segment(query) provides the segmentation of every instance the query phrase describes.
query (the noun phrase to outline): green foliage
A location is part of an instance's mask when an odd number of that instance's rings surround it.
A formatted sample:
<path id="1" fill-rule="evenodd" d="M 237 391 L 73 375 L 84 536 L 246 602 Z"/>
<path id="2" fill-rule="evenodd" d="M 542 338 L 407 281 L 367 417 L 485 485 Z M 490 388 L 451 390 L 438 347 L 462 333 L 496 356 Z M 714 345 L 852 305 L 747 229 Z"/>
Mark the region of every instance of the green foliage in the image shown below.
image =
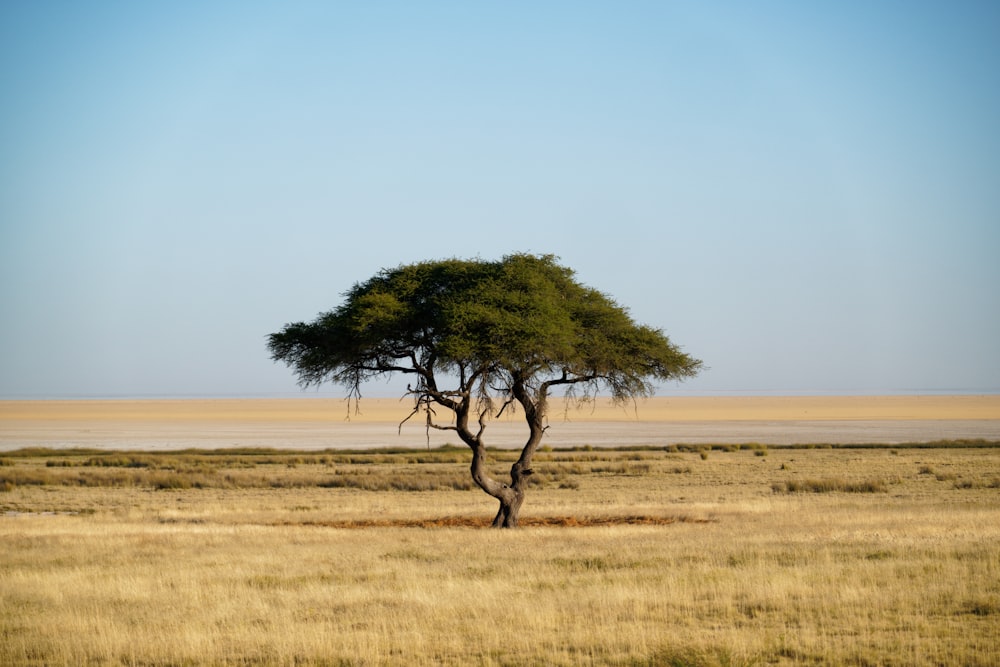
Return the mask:
<path id="1" fill-rule="evenodd" d="M 460 391 L 478 390 L 481 396 L 498 387 L 502 393 L 519 380 L 551 381 L 555 384 L 585 384 L 585 392 L 605 388 L 619 400 L 651 393 L 651 379 L 678 379 L 696 375 L 702 363 L 681 352 L 661 331 L 634 323 L 625 309 L 605 295 L 575 281 L 573 271 L 557 264 L 554 257 L 516 254 L 499 261 L 459 260 L 428 261 L 385 270 L 347 292 L 344 304 L 309 323 L 293 323 L 268 338 L 272 357 L 293 367 L 304 386 L 330 381 L 344 385 L 357 397 L 361 383 L 379 375 L 397 372 L 415 374 L 419 390 L 435 391 L 438 375 L 449 372 L 462 377 Z"/>

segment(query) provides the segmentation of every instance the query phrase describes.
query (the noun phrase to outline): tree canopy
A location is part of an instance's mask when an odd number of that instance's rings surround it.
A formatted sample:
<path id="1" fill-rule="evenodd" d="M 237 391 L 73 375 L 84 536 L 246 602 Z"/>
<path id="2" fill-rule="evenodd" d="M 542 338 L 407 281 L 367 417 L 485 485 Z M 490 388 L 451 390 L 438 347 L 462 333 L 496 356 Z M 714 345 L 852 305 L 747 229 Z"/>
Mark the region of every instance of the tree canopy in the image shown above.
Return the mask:
<path id="1" fill-rule="evenodd" d="M 678 380 L 697 375 L 702 363 L 684 353 L 658 329 L 635 323 L 625 309 L 605 294 L 577 282 L 572 271 L 550 255 L 513 254 L 496 261 L 454 259 L 422 262 L 384 270 L 348 291 L 344 303 L 309 323 L 292 323 L 268 337 L 272 358 L 292 366 L 303 386 L 329 382 L 345 385 L 350 398 L 359 399 L 364 382 L 382 375 L 400 373 L 413 377 L 407 392 L 415 398 L 412 415 L 424 410 L 429 427 L 452 430 L 473 450 L 473 478 L 486 492 L 502 501 L 497 525 L 516 525 L 517 511 L 523 498 L 523 478 L 530 474 L 530 461 L 545 429 L 547 396 L 554 387 L 561 387 L 571 396 L 588 400 L 604 390 L 617 402 L 652 394 L 657 380 Z M 484 455 L 483 435 L 488 420 L 515 402 L 523 409 L 530 433 L 509 485 L 489 479 L 476 460 Z M 437 420 L 434 407 L 448 408 L 455 418 L 447 423 Z M 512 489 L 515 505 L 504 501 Z"/>

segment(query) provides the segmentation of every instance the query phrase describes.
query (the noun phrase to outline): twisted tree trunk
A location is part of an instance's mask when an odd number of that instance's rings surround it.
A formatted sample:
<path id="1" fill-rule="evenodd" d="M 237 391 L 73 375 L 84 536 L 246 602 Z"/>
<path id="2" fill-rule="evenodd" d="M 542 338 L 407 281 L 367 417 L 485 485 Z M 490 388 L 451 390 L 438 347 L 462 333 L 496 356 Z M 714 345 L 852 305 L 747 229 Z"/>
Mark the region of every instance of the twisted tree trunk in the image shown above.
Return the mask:
<path id="1" fill-rule="evenodd" d="M 522 469 L 519 462 L 512 465 L 511 476 L 512 484 L 507 488 L 508 493 L 499 498 L 500 506 L 492 524 L 493 528 L 514 528 L 518 525 L 520 509 L 524 501 L 527 479 L 533 472 L 531 469 Z"/>
<path id="2" fill-rule="evenodd" d="M 512 395 L 522 406 L 529 429 L 529 436 L 517 461 L 512 465 L 510 474 L 511 484 L 503 489 L 504 493 L 498 496 L 500 507 L 492 525 L 496 528 L 513 528 L 518 526 L 520 510 L 524 500 L 528 479 L 533 473 L 531 462 L 534 454 L 540 444 L 545 430 L 544 423 L 547 387 L 543 386 L 534 398 L 522 382 L 517 380 L 512 387 Z"/>
<path id="3" fill-rule="evenodd" d="M 437 401 L 454 411 L 456 421 L 454 429 L 465 444 L 472 450 L 471 475 L 476 485 L 499 502 L 499 509 L 492 523 L 493 528 L 513 528 L 517 527 L 529 477 L 533 474 L 531 463 L 534 454 L 540 444 L 545 429 L 544 422 L 548 386 L 543 384 L 534 395 L 527 389 L 523 380 L 516 380 L 512 386 L 512 395 L 522 407 L 529 430 L 529 436 L 518 459 L 511 467 L 509 485 L 494 479 L 488 474 L 486 462 L 486 449 L 482 434 L 486 413 L 480 413 L 480 430 L 475 433 L 470 429 L 471 393 L 467 391 L 460 401 Z"/>
<path id="4" fill-rule="evenodd" d="M 499 501 L 499 508 L 491 526 L 495 528 L 515 528 L 518 524 L 520 510 L 524 500 L 528 479 L 534 472 L 530 466 L 531 459 L 541 440 L 543 429 L 532 428 L 528 441 L 523 449 L 519 458 L 512 466 L 510 474 L 511 482 L 506 484 L 492 478 L 488 473 L 486 463 L 486 448 L 481 438 L 466 430 L 459 430 L 460 436 L 472 450 L 473 455 L 470 470 L 473 481 L 486 493 Z"/>

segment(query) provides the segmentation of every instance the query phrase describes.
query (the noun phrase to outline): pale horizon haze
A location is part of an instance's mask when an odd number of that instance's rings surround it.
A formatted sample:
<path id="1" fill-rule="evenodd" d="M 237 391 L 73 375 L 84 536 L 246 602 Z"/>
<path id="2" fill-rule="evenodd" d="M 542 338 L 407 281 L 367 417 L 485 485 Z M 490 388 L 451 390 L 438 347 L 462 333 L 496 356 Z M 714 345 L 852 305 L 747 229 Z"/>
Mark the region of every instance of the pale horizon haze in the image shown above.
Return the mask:
<path id="1" fill-rule="evenodd" d="M 339 305 L 344 291 L 387 266 L 450 257 L 494 259 L 513 252 L 548 253 L 707 365 L 700 378 L 662 387 L 662 394 L 1000 393 L 1000 4 L 988 2 L 369 2 L 39 2 L 0 3 L 0 399 L 197 396 L 302 396 L 291 370 L 269 359 L 266 335 Z M 401 384 L 373 383 L 365 395 L 397 395 Z"/>

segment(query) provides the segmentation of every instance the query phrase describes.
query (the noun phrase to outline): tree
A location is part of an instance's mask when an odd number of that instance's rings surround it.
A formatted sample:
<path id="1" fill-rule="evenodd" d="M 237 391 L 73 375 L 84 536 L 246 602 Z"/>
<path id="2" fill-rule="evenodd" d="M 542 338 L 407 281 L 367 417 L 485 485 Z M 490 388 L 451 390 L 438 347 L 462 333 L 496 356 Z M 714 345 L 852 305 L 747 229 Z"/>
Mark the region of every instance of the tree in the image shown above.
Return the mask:
<path id="1" fill-rule="evenodd" d="M 379 376 L 398 373 L 413 377 L 406 393 L 414 398 L 413 410 L 402 422 L 423 413 L 429 428 L 453 431 L 472 451 L 471 474 L 475 484 L 500 503 L 493 527 L 516 527 L 533 461 L 547 426 L 548 397 L 558 387 L 573 401 L 588 402 L 605 390 L 616 404 L 653 394 L 653 380 L 681 379 L 697 375 L 702 363 L 684 353 L 659 330 L 634 323 L 627 311 L 607 296 L 574 280 L 574 271 L 559 265 L 553 255 L 512 254 L 499 261 L 459 260 L 428 261 L 384 270 L 345 293 L 346 302 L 309 323 L 292 323 L 268 337 L 272 358 L 294 368 L 302 387 L 330 381 L 347 387 L 349 400 L 360 400 L 362 383 Z M 492 478 L 487 472 L 484 434 L 489 420 L 519 406 L 528 427 L 528 438 L 511 469 L 509 482 Z M 437 412 L 442 409 L 450 418 L 444 421 Z"/>

